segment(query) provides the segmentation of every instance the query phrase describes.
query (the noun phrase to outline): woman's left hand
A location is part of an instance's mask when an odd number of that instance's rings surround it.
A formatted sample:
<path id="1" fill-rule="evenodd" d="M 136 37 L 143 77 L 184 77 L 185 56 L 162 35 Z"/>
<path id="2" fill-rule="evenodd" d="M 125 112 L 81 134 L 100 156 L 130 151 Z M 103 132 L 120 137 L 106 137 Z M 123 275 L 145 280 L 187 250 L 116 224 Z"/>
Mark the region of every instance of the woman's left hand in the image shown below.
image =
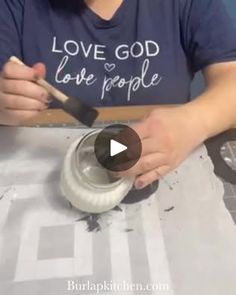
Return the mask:
<path id="1" fill-rule="evenodd" d="M 128 170 L 120 173 L 123 176 L 129 176 L 136 177 L 135 185 L 137 189 L 141 189 L 165 175 L 180 165 L 194 149 L 206 140 L 207 136 L 204 124 L 201 119 L 201 115 L 196 113 L 195 109 L 185 105 L 181 106 L 165 108 L 165 107 L 154 110 L 151 114 L 140 123 L 131 126 L 138 134 L 142 142 L 142 154 L 140 159 L 135 166 Z"/>

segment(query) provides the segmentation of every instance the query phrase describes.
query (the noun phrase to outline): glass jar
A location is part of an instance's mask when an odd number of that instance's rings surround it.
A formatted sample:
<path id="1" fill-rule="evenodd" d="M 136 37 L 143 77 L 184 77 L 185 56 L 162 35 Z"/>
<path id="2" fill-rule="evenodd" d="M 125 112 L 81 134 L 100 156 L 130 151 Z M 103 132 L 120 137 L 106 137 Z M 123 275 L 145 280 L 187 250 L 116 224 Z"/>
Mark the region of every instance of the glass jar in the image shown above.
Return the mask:
<path id="1" fill-rule="evenodd" d="M 61 174 L 61 190 L 63 194 L 71 203 L 75 207 L 83 211 L 91 213 L 101 213 L 110 210 L 119 204 L 125 197 L 132 188 L 134 180 L 133 178 L 125 178 L 117 179 L 106 169 L 101 166 L 97 160 L 94 151 L 94 144 L 97 136 L 102 130 L 96 130 L 89 133 L 83 137 L 75 141 L 69 148 L 66 154 Z"/>

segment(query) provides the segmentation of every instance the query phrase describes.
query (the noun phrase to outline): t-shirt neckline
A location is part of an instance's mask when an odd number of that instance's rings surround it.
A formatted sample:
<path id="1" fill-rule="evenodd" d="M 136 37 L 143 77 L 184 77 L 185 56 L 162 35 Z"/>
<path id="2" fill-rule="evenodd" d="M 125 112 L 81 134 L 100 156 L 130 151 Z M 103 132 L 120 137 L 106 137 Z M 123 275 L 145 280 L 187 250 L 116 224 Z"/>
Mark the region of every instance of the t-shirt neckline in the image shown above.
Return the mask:
<path id="1" fill-rule="evenodd" d="M 128 0 L 123 0 L 123 1 L 114 14 L 110 20 L 105 20 L 90 8 L 87 6 L 85 2 L 84 3 L 84 12 L 92 21 L 94 25 L 95 26 L 99 28 L 110 28 L 115 27 L 122 23 L 125 15 L 127 11 L 127 8 L 126 8 Z"/>

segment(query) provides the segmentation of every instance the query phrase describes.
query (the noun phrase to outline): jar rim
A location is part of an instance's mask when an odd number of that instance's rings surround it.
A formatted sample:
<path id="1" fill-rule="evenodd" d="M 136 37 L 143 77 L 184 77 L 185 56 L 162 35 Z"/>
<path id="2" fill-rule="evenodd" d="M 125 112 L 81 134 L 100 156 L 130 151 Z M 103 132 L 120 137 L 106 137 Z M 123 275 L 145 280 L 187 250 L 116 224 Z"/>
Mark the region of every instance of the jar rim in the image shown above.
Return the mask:
<path id="1" fill-rule="evenodd" d="M 79 142 L 75 149 L 75 158 L 76 164 L 75 166 L 80 176 L 84 178 L 86 180 L 86 184 L 96 189 L 110 189 L 115 187 L 121 184 L 124 180 L 124 178 L 120 178 L 116 180 L 113 182 L 105 184 L 100 184 L 92 182 L 90 178 L 84 173 L 79 169 L 79 165 L 78 164 L 80 160 L 79 159 L 79 150 L 84 143 L 90 138 L 94 136 L 96 141 L 96 137 L 102 130 L 100 129 L 96 129 L 88 133 L 84 136 L 82 138 Z M 108 172 L 110 171 L 103 167 L 102 167 L 99 162 L 97 162 L 100 167 L 106 171 Z"/>

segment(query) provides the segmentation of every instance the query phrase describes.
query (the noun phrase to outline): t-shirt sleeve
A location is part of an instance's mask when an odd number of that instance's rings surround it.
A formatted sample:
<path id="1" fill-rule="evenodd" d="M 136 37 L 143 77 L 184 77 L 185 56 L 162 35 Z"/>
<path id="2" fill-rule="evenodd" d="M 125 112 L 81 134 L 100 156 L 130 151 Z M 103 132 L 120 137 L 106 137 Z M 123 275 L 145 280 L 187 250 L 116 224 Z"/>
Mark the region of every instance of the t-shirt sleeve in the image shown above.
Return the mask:
<path id="1" fill-rule="evenodd" d="M 222 0 L 181 0 L 181 15 L 182 35 L 183 45 L 193 71 L 196 72 L 211 64 L 216 63 L 230 61 L 236 61 L 236 28 L 223 3 Z"/>
<path id="2" fill-rule="evenodd" d="M 23 9 L 24 7 L 23 0 L 0 0 L 0 71 L 2 67 L 9 58 L 10 56 L 15 55 L 22 58 L 21 42 L 22 38 L 23 14 Z"/>

